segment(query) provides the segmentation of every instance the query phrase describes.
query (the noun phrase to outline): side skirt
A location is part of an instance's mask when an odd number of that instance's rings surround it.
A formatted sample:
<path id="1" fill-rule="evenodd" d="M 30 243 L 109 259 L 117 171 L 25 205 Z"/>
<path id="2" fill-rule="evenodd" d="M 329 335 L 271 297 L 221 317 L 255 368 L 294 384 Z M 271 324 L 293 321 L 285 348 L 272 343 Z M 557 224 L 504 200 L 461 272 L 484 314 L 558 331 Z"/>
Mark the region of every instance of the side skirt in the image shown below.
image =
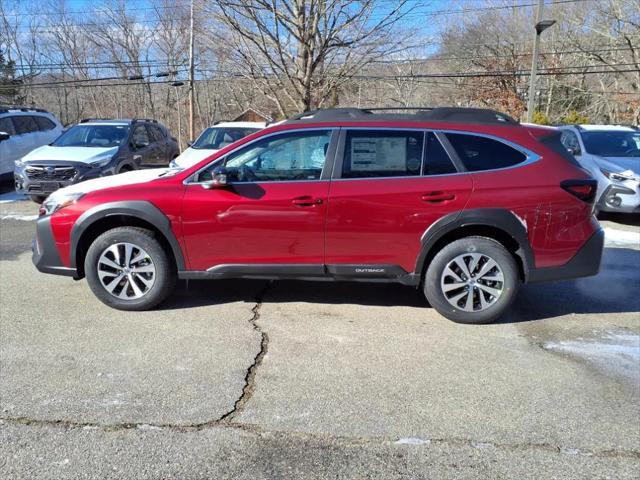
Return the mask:
<path id="1" fill-rule="evenodd" d="M 290 279 L 312 281 L 353 281 L 364 282 L 397 283 L 413 286 L 417 286 L 420 282 L 420 275 L 408 272 L 396 265 L 360 265 L 350 264 L 328 265 L 306 264 L 227 264 L 215 266 L 205 271 L 178 271 L 179 279 L 228 279 L 232 278 L 249 279 Z"/>

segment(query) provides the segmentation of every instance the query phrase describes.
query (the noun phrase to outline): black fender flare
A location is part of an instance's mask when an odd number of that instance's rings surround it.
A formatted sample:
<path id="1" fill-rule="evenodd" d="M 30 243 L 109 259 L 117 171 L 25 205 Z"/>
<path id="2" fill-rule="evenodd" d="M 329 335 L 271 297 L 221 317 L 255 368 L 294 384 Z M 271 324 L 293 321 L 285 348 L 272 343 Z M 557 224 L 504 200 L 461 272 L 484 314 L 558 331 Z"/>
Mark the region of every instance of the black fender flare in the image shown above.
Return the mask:
<path id="1" fill-rule="evenodd" d="M 423 234 L 421 240 L 421 249 L 416 262 L 415 273 L 420 275 L 431 250 L 444 236 L 457 229 L 470 226 L 486 226 L 498 229 L 509 235 L 518 245 L 516 252 L 522 263 L 525 282 L 528 278 L 530 270 L 535 268 L 535 261 L 533 253 L 528 237 L 527 228 L 522 220 L 509 210 L 500 208 L 478 208 L 450 213 L 432 224 Z"/>
<path id="2" fill-rule="evenodd" d="M 171 229 L 171 223 L 168 217 L 152 203 L 147 201 L 120 201 L 101 204 L 91 208 L 83 213 L 76 221 L 71 231 L 70 250 L 70 264 L 72 268 L 77 268 L 76 259 L 79 244 L 82 237 L 88 228 L 96 222 L 106 217 L 117 215 L 124 215 L 138 218 L 154 226 L 166 239 L 170 246 L 175 259 L 178 270 L 184 270 L 185 266 L 184 257 L 180 245 Z"/>

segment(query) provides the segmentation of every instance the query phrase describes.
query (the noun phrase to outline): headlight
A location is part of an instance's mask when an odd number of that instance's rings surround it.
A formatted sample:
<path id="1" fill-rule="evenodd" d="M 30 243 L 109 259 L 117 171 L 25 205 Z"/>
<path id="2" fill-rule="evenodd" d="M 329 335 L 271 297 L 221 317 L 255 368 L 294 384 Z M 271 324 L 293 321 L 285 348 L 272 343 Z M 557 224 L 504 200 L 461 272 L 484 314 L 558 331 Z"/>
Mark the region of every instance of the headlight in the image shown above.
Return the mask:
<path id="1" fill-rule="evenodd" d="M 24 164 L 22 160 L 23 159 L 19 159 L 14 161 L 14 164 L 16 168 L 21 168 L 25 165 Z"/>
<path id="2" fill-rule="evenodd" d="M 93 168 L 99 168 L 103 167 L 107 165 L 111 162 L 112 158 L 113 157 L 106 157 L 99 160 L 95 161 L 90 164 Z"/>
<path id="3" fill-rule="evenodd" d="M 600 168 L 601 172 L 608 178 L 617 181 L 623 181 L 630 180 L 634 179 L 634 173 L 630 170 L 625 171 L 621 172 L 613 172 Z"/>
<path id="4" fill-rule="evenodd" d="M 54 193 L 45 200 L 41 206 L 40 211 L 40 215 L 50 215 L 61 209 L 74 203 L 80 199 L 85 193 L 56 194 Z"/>

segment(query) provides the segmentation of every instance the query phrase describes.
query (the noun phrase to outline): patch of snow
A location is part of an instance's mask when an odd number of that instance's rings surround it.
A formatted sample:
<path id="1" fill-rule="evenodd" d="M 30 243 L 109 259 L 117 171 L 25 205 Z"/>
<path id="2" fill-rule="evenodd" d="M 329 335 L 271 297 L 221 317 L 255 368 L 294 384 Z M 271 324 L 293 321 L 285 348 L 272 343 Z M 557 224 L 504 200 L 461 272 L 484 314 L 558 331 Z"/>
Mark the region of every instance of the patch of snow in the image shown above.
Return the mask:
<path id="1" fill-rule="evenodd" d="M 0 203 L 9 203 L 17 201 L 25 201 L 28 199 L 27 198 L 24 194 L 20 194 L 14 191 L 10 192 L 6 193 L 0 194 Z"/>
<path id="2" fill-rule="evenodd" d="M 8 220 L 29 221 L 33 221 L 37 220 L 39 216 L 37 215 L 30 215 L 8 214 L 3 214 L 5 215 L 0 215 L 0 220 Z"/>
<path id="3" fill-rule="evenodd" d="M 138 425 L 137 428 L 138 430 L 151 431 L 157 431 L 162 430 L 162 427 L 152 425 L 144 424 L 140 424 L 142 425 Z"/>
<path id="4" fill-rule="evenodd" d="M 400 445 L 429 445 L 431 440 L 427 439 L 423 439 L 416 437 L 404 437 L 399 439 L 395 442 L 393 443 Z"/>
<path id="5" fill-rule="evenodd" d="M 543 344 L 543 348 L 583 359 L 595 365 L 599 370 L 628 378 L 640 384 L 640 334 L 624 331 L 616 332 L 606 332 L 601 337 L 581 340 L 574 340 L 547 342 Z"/>
<path id="6" fill-rule="evenodd" d="M 637 231 L 632 231 L 622 230 L 605 227 L 604 229 L 605 233 L 605 244 L 609 246 L 617 246 L 628 247 L 628 246 L 640 248 L 640 229 Z"/>

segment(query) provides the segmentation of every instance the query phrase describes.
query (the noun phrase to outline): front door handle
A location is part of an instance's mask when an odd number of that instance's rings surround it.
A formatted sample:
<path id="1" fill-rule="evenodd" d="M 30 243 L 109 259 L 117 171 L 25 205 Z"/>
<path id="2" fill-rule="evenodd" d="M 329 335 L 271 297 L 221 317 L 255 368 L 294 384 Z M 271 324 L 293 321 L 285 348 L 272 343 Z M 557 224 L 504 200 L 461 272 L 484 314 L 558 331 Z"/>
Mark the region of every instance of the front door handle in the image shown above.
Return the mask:
<path id="1" fill-rule="evenodd" d="M 421 196 L 421 200 L 430 203 L 443 203 L 454 200 L 456 198 L 455 194 L 439 191 L 430 192 L 426 193 Z"/>
<path id="2" fill-rule="evenodd" d="M 311 196 L 300 196 L 302 197 L 297 197 L 292 200 L 292 204 L 296 206 L 303 207 L 311 207 L 317 205 L 323 204 L 323 199 L 319 198 L 315 198 Z"/>

